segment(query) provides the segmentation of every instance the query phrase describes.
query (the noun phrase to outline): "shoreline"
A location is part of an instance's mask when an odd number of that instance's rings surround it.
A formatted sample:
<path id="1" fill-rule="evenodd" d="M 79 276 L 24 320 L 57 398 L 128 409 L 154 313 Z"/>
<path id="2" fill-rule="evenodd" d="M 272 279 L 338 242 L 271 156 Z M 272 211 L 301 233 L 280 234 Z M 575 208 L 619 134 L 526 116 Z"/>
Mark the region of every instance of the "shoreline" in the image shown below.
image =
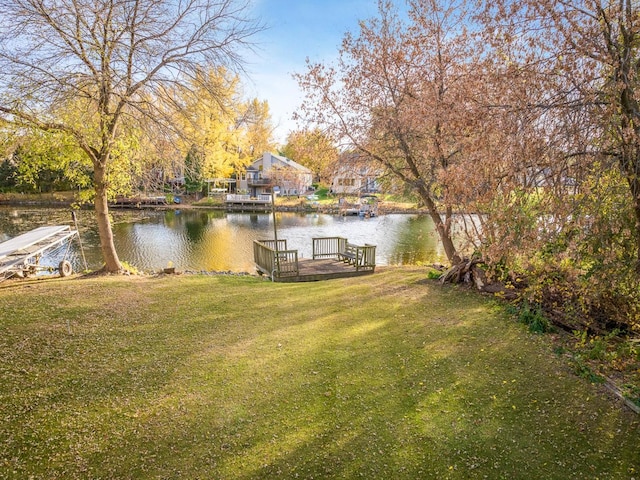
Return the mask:
<path id="1" fill-rule="evenodd" d="M 166 210 L 199 209 L 219 210 L 229 212 L 268 213 L 272 211 L 270 204 L 268 208 L 263 207 L 231 206 L 224 204 L 200 204 L 189 202 L 177 204 L 121 204 L 115 203 L 109 204 L 109 209 L 120 210 Z M 77 208 L 85 210 L 93 210 L 93 203 L 78 204 L 74 199 L 64 198 L 55 194 L 46 194 L 47 198 L 34 198 L 29 194 L 23 194 L 31 198 L 16 198 L 19 194 L 0 194 L 0 206 L 55 208 Z M 341 214 L 338 204 L 321 205 L 301 204 L 295 205 L 276 205 L 276 212 L 309 213 L 320 213 L 332 215 Z M 378 215 L 393 214 L 411 214 L 424 215 L 428 214 L 427 209 L 410 206 L 402 206 L 382 201 L 378 206 Z"/>

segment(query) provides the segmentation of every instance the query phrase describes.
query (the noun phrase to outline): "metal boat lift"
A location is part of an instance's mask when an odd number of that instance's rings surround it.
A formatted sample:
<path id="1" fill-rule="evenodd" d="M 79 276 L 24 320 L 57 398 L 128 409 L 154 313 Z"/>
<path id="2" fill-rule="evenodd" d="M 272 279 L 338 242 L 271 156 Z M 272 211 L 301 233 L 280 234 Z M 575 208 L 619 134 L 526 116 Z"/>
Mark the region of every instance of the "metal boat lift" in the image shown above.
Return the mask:
<path id="1" fill-rule="evenodd" d="M 16 275 L 21 276 L 28 276 L 35 273 L 39 270 L 58 271 L 62 278 L 72 273 L 72 265 L 66 258 L 67 251 L 63 259 L 56 268 L 39 266 L 39 262 L 45 251 L 59 246 L 77 234 L 77 230 L 73 230 L 68 226 L 43 226 L 25 233 L 4 242 L 0 243 L 0 280 Z"/>

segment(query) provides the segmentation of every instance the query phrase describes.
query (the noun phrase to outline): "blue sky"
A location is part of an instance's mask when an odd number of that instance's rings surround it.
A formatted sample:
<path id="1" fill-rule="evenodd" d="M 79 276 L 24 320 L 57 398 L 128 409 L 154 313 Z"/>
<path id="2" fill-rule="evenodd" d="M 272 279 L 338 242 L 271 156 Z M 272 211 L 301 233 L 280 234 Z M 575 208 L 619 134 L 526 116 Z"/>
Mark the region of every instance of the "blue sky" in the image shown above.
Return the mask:
<path id="1" fill-rule="evenodd" d="M 258 53 L 246 57 L 249 79 L 244 81 L 247 96 L 269 101 L 272 118 L 276 127 L 276 140 L 283 143 L 289 131 L 297 127 L 290 117 L 301 102 L 303 96 L 291 74 L 305 72 L 305 61 L 307 57 L 314 61 L 333 61 L 337 56 L 337 52 L 345 32 L 358 32 L 358 21 L 373 16 L 377 9 L 377 0 L 253 0 L 254 11 L 252 16 L 261 18 L 268 28 L 255 39 L 258 44 Z"/>

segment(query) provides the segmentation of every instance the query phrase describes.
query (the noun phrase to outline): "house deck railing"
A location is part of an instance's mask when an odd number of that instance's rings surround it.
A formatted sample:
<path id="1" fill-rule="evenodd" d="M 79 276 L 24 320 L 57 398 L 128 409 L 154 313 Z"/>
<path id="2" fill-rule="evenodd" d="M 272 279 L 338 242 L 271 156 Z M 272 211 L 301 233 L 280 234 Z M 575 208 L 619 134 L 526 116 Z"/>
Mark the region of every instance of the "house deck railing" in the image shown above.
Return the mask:
<path id="1" fill-rule="evenodd" d="M 247 178 L 247 184 L 251 186 L 270 186 L 272 183 L 272 179 L 268 178 Z"/>

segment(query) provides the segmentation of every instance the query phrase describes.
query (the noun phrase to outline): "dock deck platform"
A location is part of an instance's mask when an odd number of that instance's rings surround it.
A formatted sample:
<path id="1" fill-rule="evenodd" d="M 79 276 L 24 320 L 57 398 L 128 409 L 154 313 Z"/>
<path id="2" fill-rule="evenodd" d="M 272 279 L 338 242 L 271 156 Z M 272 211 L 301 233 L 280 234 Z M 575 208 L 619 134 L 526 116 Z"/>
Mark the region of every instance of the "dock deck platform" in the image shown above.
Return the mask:
<path id="1" fill-rule="evenodd" d="M 294 276 L 275 277 L 274 282 L 306 282 L 326 280 L 341 278 L 346 278 L 373 274 L 375 270 L 357 270 L 351 265 L 339 260 L 333 258 L 319 259 L 311 259 L 305 258 L 298 260 L 298 274 Z"/>
<path id="2" fill-rule="evenodd" d="M 287 250 L 287 240 L 254 240 L 254 262 L 259 273 L 267 275 L 275 282 L 306 282 L 360 276 L 375 273 L 375 246 L 367 244 L 361 246 L 348 243 L 347 238 L 339 237 L 312 238 L 313 246 L 313 259 L 299 258 L 297 249 Z"/>

